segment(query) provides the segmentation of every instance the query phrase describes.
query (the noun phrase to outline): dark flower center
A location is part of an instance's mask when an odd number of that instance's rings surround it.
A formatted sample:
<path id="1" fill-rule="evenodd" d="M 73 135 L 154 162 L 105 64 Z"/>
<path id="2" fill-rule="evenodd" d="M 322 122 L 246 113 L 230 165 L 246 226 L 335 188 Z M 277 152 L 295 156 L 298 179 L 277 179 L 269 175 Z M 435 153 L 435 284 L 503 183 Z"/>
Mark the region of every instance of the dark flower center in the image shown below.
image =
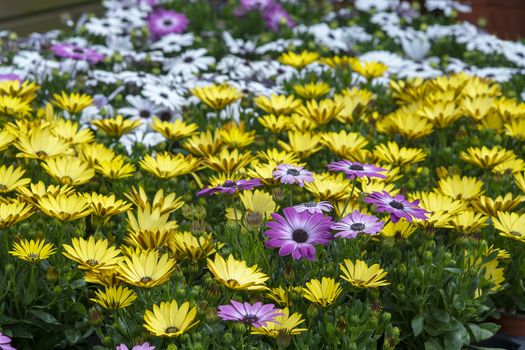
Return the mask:
<path id="1" fill-rule="evenodd" d="M 394 208 L 400 210 L 404 209 L 404 205 L 401 202 L 393 200 L 389 202 L 389 205 Z"/>
<path id="2" fill-rule="evenodd" d="M 355 223 L 350 226 L 350 227 L 352 231 L 360 232 L 364 230 L 367 227 L 362 223 Z"/>
<path id="3" fill-rule="evenodd" d="M 236 287 L 240 285 L 240 283 L 236 280 L 234 279 L 230 279 L 226 281 L 229 286 L 232 287 Z"/>
<path id="4" fill-rule="evenodd" d="M 39 259 L 39 255 L 35 253 L 29 253 L 27 256 L 27 258 L 31 260 L 35 260 Z"/>
<path id="5" fill-rule="evenodd" d="M 147 118 L 152 114 L 147 110 L 142 110 L 139 112 L 139 116 L 142 118 Z"/>
<path id="6" fill-rule="evenodd" d="M 75 53 L 80 54 L 84 54 L 84 49 L 78 48 L 74 48 L 72 51 Z"/>
<path id="7" fill-rule="evenodd" d="M 43 158 L 47 157 L 47 153 L 44 151 L 37 151 L 36 154 L 39 158 Z"/>
<path id="8" fill-rule="evenodd" d="M 164 26 L 168 26 L 172 25 L 173 21 L 170 19 L 164 19 L 162 23 L 163 23 Z"/>
<path id="9" fill-rule="evenodd" d="M 364 167 L 362 165 L 358 164 L 351 164 L 353 165 L 349 166 L 349 169 L 356 171 L 360 171 L 364 170 Z"/>
<path id="10" fill-rule="evenodd" d="M 185 63 L 190 63 L 194 61 L 194 58 L 192 57 L 187 57 L 182 61 Z"/>
<path id="11" fill-rule="evenodd" d="M 0 184 L 0 191 L 5 191 L 7 188 L 7 186 L 3 184 Z"/>
<path id="12" fill-rule="evenodd" d="M 304 206 L 311 208 L 316 207 L 317 205 L 317 203 L 313 201 L 309 201 L 309 202 L 304 203 Z"/>
<path id="13" fill-rule="evenodd" d="M 295 169 L 292 168 L 287 170 L 287 175 L 298 176 L 300 175 L 300 171 L 299 171 L 296 169 Z"/>
<path id="14" fill-rule="evenodd" d="M 165 333 L 169 334 L 176 333 L 180 330 L 178 328 L 174 326 L 172 326 L 168 327 L 165 331 Z"/>
<path id="15" fill-rule="evenodd" d="M 90 266 L 94 266 L 98 264 L 98 261 L 93 259 L 90 259 L 85 262 Z"/>
<path id="16" fill-rule="evenodd" d="M 231 180 L 227 180 L 223 183 L 222 187 L 234 187 L 236 184 L 237 183 Z"/>
<path id="17" fill-rule="evenodd" d="M 510 234 L 514 236 L 519 237 L 523 235 L 519 232 L 517 231 L 510 231 Z"/>
<path id="18" fill-rule="evenodd" d="M 301 229 L 295 229 L 292 234 L 292 238 L 295 242 L 300 243 L 305 243 L 308 239 L 308 234 L 305 230 Z"/>
<path id="19" fill-rule="evenodd" d="M 162 121 L 169 121 L 171 118 L 171 113 L 168 111 L 164 111 L 160 113 L 159 116 Z"/>
<path id="20" fill-rule="evenodd" d="M 163 98 L 167 99 L 168 97 L 169 96 L 165 93 L 160 93 L 159 96 L 161 96 Z"/>
<path id="21" fill-rule="evenodd" d="M 140 280 L 140 282 L 145 284 L 153 280 L 151 279 L 153 278 L 146 276 L 144 278 L 143 276 Z"/>
<path id="22" fill-rule="evenodd" d="M 258 321 L 258 317 L 256 315 L 248 314 L 243 317 L 243 322 L 246 323 L 251 324 Z"/>

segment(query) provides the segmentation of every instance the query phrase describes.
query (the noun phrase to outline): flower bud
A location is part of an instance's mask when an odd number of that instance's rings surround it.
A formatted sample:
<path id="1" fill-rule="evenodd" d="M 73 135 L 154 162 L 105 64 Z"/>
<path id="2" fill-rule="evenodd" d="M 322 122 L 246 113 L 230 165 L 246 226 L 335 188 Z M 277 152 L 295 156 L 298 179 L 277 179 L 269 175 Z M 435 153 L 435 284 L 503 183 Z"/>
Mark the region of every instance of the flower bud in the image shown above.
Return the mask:
<path id="1" fill-rule="evenodd" d="M 88 318 L 90 325 L 94 327 L 98 327 L 102 322 L 103 320 L 103 316 L 99 309 L 96 307 L 91 307 L 88 311 Z"/>
<path id="2" fill-rule="evenodd" d="M 259 212 L 251 211 L 246 214 L 246 221 L 248 225 L 254 228 L 259 227 L 262 223 L 262 216 Z"/>
<path id="3" fill-rule="evenodd" d="M 319 313 L 319 311 L 317 305 L 312 303 L 313 304 L 310 304 L 307 310 L 307 312 L 306 314 L 308 318 L 313 319 L 317 317 Z"/>
<path id="4" fill-rule="evenodd" d="M 167 350 L 178 350 L 178 349 L 177 345 L 176 345 L 172 343 L 168 345 L 166 349 Z"/>
<path id="5" fill-rule="evenodd" d="M 227 345 L 232 345 L 235 339 L 233 335 L 229 332 L 226 332 L 223 336 L 224 343 Z"/>
<path id="6" fill-rule="evenodd" d="M 46 274 L 46 279 L 51 282 L 54 283 L 59 279 L 59 274 L 58 270 L 54 267 L 53 266 L 49 266 L 47 269 Z"/>
<path id="7" fill-rule="evenodd" d="M 272 190 L 272 197 L 274 201 L 278 202 L 284 199 L 285 194 L 284 193 L 283 189 L 281 187 L 277 187 Z"/>

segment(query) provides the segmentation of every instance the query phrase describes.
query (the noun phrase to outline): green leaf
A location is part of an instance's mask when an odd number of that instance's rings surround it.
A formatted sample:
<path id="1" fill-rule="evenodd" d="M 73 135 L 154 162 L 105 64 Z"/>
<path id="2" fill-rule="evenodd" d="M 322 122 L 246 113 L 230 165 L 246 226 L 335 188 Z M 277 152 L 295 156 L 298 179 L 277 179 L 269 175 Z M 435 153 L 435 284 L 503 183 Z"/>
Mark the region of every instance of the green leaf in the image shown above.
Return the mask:
<path id="1" fill-rule="evenodd" d="M 425 343 L 425 350 L 443 350 L 443 348 L 439 342 L 435 339 L 433 338 L 429 338 Z"/>
<path id="2" fill-rule="evenodd" d="M 56 320 L 56 318 L 55 317 L 48 313 L 43 311 L 37 310 L 30 310 L 29 313 L 48 324 L 59 325 L 61 324 Z"/>
<path id="3" fill-rule="evenodd" d="M 444 339 L 444 345 L 447 350 L 460 350 L 464 347 L 462 346 L 470 343 L 470 337 L 466 329 L 463 326 L 462 328 L 452 332 L 445 334 Z"/>
<path id="4" fill-rule="evenodd" d="M 81 335 L 80 331 L 74 328 L 67 328 L 65 331 L 65 335 L 68 342 L 72 344 L 75 344 L 77 341 L 81 339 Z"/>
<path id="5" fill-rule="evenodd" d="M 431 313 L 432 317 L 438 321 L 444 323 L 448 323 L 450 319 L 450 317 L 449 313 L 443 310 L 438 309 L 434 309 Z"/>
<path id="6" fill-rule="evenodd" d="M 472 336 L 473 337 L 475 341 L 479 341 L 490 338 L 494 333 L 488 330 L 482 328 L 475 324 L 468 324 L 468 328 L 470 329 Z"/>
<path id="7" fill-rule="evenodd" d="M 452 273 L 459 274 L 463 272 L 463 270 L 458 268 L 445 268 L 443 269 Z"/>
<path id="8" fill-rule="evenodd" d="M 478 326 L 483 329 L 489 331 L 493 334 L 496 334 L 499 330 L 501 326 L 497 324 L 489 322 L 485 322 L 487 323 L 479 323 Z"/>
<path id="9" fill-rule="evenodd" d="M 411 326 L 413 331 L 414 336 L 416 336 L 416 337 L 422 333 L 424 326 L 424 319 L 423 315 L 419 315 L 415 317 L 414 317 L 411 322 Z"/>

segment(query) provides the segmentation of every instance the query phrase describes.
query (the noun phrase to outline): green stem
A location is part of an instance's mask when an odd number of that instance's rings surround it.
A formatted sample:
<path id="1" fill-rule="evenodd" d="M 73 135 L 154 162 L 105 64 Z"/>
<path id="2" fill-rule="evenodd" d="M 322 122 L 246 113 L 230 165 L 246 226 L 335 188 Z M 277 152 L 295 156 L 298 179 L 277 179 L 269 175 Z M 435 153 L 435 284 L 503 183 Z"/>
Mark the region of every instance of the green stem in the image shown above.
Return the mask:
<path id="1" fill-rule="evenodd" d="M 357 178 L 358 177 L 354 177 L 352 184 L 352 186 L 349 197 L 348 198 L 343 209 L 340 214 L 340 218 L 343 218 L 346 210 L 352 198 L 355 187 L 356 182 Z"/>

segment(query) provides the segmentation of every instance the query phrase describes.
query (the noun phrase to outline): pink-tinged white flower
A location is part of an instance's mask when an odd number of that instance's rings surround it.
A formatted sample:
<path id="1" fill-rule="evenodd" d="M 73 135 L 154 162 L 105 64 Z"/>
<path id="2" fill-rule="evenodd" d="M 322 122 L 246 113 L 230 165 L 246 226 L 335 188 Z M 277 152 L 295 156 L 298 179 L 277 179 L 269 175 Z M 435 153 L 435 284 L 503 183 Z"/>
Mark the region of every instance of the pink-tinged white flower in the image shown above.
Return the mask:
<path id="1" fill-rule="evenodd" d="M 274 178 L 281 181 L 281 183 L 288 184 L 297 184 L 301 187 L 303 187 L 305 182 L 313 182 L 312 172 L 305 169 L 301 166 L 295 166 L 287 164 L 279 164 L 276 168 L 272 174 Z"/>
<path id="2" fill-rule="evenodd" d="M 15 348 L 11 346 L 11 338 L 7 336 L 3 335 L 0 331 L 0 350 L 16 350 Z"/>
<path id="3" fill-rule="evenodd" d="M 159 38 L 165 35 L 172 33 L 181 33 L 185 31 L 187 27 L 189 22 L 188 18 L 184 14 L 171 10 L 158 9 L 149 15 L 148 20 L 148 24 L 150 32 L 154 38 Z"/>
<path id="4" fill-rule="evenodd" d="M 255 178 L 257 179 L 243 180 L 234 181 L 232 180 L 226 180 L 223 184 L 213 187 L 209 188 L 205 188 L 197 193 L 197 196 L 206 196 L 214 194 L 218 192 L 221 193 L 230 194 L 230 195 L 235 193 L 239 190 L 250 190 L 254 188 L 262 185 L 261 179 Z"/>
<path id="5" fill-rule="evenodd" d="M 311 261 L 316 259 L 314 244 L 327 244 L 334 238 L 330 232 L 330 227 L 332 223 L 332 219 L 319 213 L 312 214 L 306 211 L 299 214 L 293 207 L 288 207 L 283 210 L 284 216 L 274 213 L 271 215 L 274 221 L 270 221 L 265 225 L 269 229 L 263 233 L 269 238 L 264 245 L 269 248 L 279 248 L 279 256 L 292 255 L 293 259 L 298 260 L 304 257 Z"/>
<path id="6" fill-rule="evenodd" d="M 333 205 L 326 201 L 323 201 L 317 202 L 310 201 L 297 205 L 294 206 L 295 210 L 299 213 L 306 211 L 312 214 L 315 213 L 331 212 L 333 209 Z"/>
<path id="7" fill-rule="evenodd" d="M 373 192 L 363 200 L 375 206 L 378 212 L 386 212 L 390 214 L 390 218 L 394 224 L 401 218 L 405 218 L 409 223 L 414 218 L 425 220 L 428 213 L 425 209 L 418 207 L 419 200 L 417 200 L 410 202 L 402 195 L 391 196 L 386 190 L 381 192 Z"/>
<path id="8" fill-rule="evenodd" d="M 70 58 L 76 60 L 81 60 L 86 61 L 92 64 L 95 64 L 104 60 L 104 55 L 92 49 L 88 48 L 83 48 L 73 44 L 57 43 L 50 48 L 56 56 L 63 58 Z"/>
<path id="9" fill-rule="evenodd" d="M 150 345 L 149 342 L 145 342 L 144 344 L 138 345 L 133 346 L 133 347 L 131 350 L 154 350 L 156 349 L 155 346 Z M 116 350 L 130 350 L 126 345 L 125 344 L 121 344 L 116 347 Z"/>
<path id="10" fill-rule="evenodd" d="M 380 232 L 383 228 L 385 224 L 383 221 L 379 220 L 376 216 L 363 214 L 357 210 L 350 214 L 344 217 L 340 222 L 334 223 L 331 227 L 331 229 L 341 232 L 336 233 L 334 237 L 349 238 L 356 238 L 360 234 L 370 234 L 374 235 Z"/>
<path id="11" fill-rule="evenodd" d="M 327 164 L 327 168 L 332 171 L 340 171 L 345 173 L 349 179 L 353 179 L 357 177 L 359 178 L 366 177 L 371 177 L 386 178 L 386 175 L 380 173 L 388 170 L 371 164 L 364 164 L 357 162 L 352 162 L 348 160 L 341 160 Z"/>
<path id="12" fill-rule="evenodd" d="M 226 305 L 221 305 L 217 308 L 219 310 L 217 314 L 222 320 L 240 322 L 257 328 L 265 326 L 269 323 L 276 323 L 275 318 L 283 315 L 282 310 L 274 308 L 276 306 L 272 304 L 262 304 L 260 301 L 250 305 L 248 302 L 241 303 L 234 300 L 231 300 L 230 304 Z"/>

